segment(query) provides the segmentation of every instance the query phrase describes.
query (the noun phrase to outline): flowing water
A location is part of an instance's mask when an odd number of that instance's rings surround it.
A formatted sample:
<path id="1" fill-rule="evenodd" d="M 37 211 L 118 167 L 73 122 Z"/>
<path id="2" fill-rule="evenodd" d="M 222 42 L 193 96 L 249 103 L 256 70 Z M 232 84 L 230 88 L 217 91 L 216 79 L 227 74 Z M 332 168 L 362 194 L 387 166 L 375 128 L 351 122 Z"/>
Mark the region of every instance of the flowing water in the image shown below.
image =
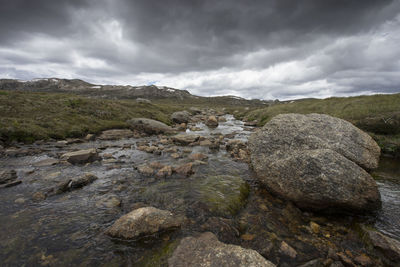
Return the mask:
<path id="1" fill-rule="evenodd" d="M 153 260 L 177 239 L 204 230 L 204 223 L 218 216 L 234 219 L 238 217 L 260 227 L 272 229 L 283 236 L 290 236 L 289 226 L 284 229 L 280 225 L 283 219 L 274 213 L 269 223 L 251 216 L 258 216 L 262 211 L 253 207 L 257 203 L 262 209 L 280 213 L 285 204 L 278 200 L 272 204 L 261 202 L 254 176 L 246 163 L 233 160 L 224 149 L 215 151 L 203 146 L 185 147 L 178 147 L 178 152 L 185 156 L 178 159 L 171 158 L 170 153 L 152 154 L 137 150 L 138 142 L 157 143 L 157 137 L 123 139 L 115 141 L 95 141 L 61 146 L 54 142 L 26 146 L 22 148 L 41 151 L 32 155 L 24 156 L 5 156 L 0 158 L 0 169 L 15 169 L 23 184 L 8 188 L 0 189 L 0 266 L 98 266 L 143 265 L 149 257 Z M 112 239 L 103 233 L 117 218 L 136 208 L 149 205 L 169 210 L 178 215 L 185 215 L 191 222 L 179 231 L 163 235 L 159 242 L 130 242 Z M 235 216 L 224 210 L 204 205 L 204 190 L 212 191 L 214 185 L 208 178 L 221 175 L 239 176 L 251 186 L 248 204 L 241 210 L 249 210 L 249 214 Z M 386 178 L 378 181 L 383 201 L 383 209 L 376 222 L 378 229 L 396 238 L 400 237 L 399 208 L 400 198 L 399 167 L 398 162 L 383 160 L 378 173 Z M 195 174 L 188 178 L 173 176 L 165 178 L 159 178 L 143 176 L 135 168 L 140 165 L 155 162 L 175 166 L 188 162 L 187 154 L 202 152 L 208 156 L 207 164 L 195 166 Z M 51 166 L 36 167 L 35 163 L 51 158 L 57 158 L 64 152 L 92 148 L 98 148 L 103 156 L 111 154 L 113 158 L 85 165 L 58 164 Z M 209 129 L 202 122 L 195 125 L 202 130 L 188 133 L 217 138 L 221 135 L 231 135 L 231 138 L 245 140 L 252 131 L 244 127 L 242 122 L 228 115 L 227 120 L 214 129 Z M 81 175 L 83 173 L 92 173 L 100 178 L 93 183 L 77 190 L 49 197 L 41 201 L 34 201 L 32 196 L 37 192 L 45 192 L 54 187 L 61 181 Z M 222 186 L 231 186 L 231 181 L 221 181 Z"/>

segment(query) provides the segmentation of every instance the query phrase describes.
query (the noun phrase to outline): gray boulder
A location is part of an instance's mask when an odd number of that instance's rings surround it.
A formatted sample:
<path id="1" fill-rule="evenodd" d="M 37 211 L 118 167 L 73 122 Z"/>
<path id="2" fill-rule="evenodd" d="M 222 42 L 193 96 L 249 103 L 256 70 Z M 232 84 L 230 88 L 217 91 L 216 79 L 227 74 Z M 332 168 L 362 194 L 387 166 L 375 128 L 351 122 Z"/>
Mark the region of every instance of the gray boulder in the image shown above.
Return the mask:
<path id="1" fill-rule="evenodd" d="M 127 122 L 132 130 L 136 130 L 148 134 L 158 134 L 169 133 L 173 133 L 174 131 L 172 128 L 165 124 L 161 122 L 155 120 L 143 118 L 135 118 L 133 119 L 127 121 Z"/>
<path id="2" fill-rule="evenodd" d="M 153 207 L 144 207 L 135 210 L 119 218 L 105 233 L 116 238 L 132 239 L 136 239 L 169 230 L 172 230 L 180 227 L 184 220 L 184 218 L 175 216 L 170 212 L 165 210 L 161 210 Z"/>
<path id="3" fill-rule="evenodd" d="M 72 164 L 83 164 L 95 161 L 101 159 L 98 154 L 97 150 L 95 148 L 91 148 L 91 149 L 75 151 L 66 153 L 61 156 L 61 159 L 69 162 Z"/>
<path id="4" fill-rule="evenodd" d="M 187 237 L 183 239 L 175 250 L 171 258 L 169 258 L 168 263 L 170 267 L 180 267 L 193 266 L 206 267 L 241 266 L 264 267 L 271 267 L 275 265 L 264 258 L 254 250 L 243 248 L 239 246 L 225 244 L 219 241 L 215 235 L 209 232 L 205 232 L 198 237 Z"/>
<path id="5" fill-rule="evenodd" d="M 188 123 L 190 119 L 191 114 L 189 112 L 185 111 L 177 111 L 179 112 L 174 112 L 171 116 L 171 120 L 176 123 Z"/>
<path id="6" fill-rule="evenodd" d="M 346 121 L 323 114 L 311 114 L 307 115 L 295 114 L 283 114 L 275 117 L 260 130 L 252 135 L 249 140 L 249 149 L 251 153 L 251 161 L 258 178 L 272 192 L 292 201 L 302 208 L 317 210 L 325 210 L 338 212 L 347 211 L 369 211 L 377 209 L 380 205 L 380 195 L 375 181 L 363 168 L 368 169 L 377 168 L 380 152 L 379 147 L 371 137 Z"/>

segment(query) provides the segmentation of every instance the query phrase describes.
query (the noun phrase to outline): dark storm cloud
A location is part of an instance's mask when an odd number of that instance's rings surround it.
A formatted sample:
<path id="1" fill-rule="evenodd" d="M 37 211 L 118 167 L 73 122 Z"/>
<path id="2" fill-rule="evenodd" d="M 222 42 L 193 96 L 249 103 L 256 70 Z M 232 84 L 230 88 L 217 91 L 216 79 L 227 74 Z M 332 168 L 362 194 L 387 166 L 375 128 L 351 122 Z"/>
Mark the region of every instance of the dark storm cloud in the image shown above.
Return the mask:
<path id="1" fill-rule="evenodd" d="M 350 95 L 359 93 L 394 92 L 399 91 L 400 53 L 398 46 L 400 35 L 400 1 L 312 0 L 293 1 L 289 0 L 216 1 L 204 0 L 187 1 L 169 0 L 160 1 L 140 0 L 112 0 L 11 1 L 1 0 L 0 7 L 0 76 L 28 79 L 40 76 L 76 77 L 99 83 L 155 83 L 189 90 L 194 93 L 205 95 L 237 94 L 244 97 L 285 98 L 308 96 Z"/>

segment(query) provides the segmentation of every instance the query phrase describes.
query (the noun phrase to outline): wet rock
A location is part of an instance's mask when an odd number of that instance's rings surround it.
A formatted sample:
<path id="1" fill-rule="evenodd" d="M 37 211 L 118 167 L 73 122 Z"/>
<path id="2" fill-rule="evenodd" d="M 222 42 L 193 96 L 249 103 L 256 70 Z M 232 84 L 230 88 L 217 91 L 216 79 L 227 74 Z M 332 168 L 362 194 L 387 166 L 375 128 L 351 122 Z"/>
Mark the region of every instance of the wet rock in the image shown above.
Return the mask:
<path id="1" fill-rule="evenodd" d="M 137 239 L 146 236 L 152 235 L 161 232 L 178 228 L 183 224 L 184 218 L 175 216 L 170 212 L 165 210 L 161 210 L 153 207 L 144 207 L 135 210 L 119 218 L 105 233 L 116 238 L 133 239 Z"/>
<path id="2" fill-rule="evenodd" d="M 190 119 L 191 114 L 189 112 L 185 111 L 177 111 L 179 112 L 174 112 L 171 116 L 171 120 L 176 123 L 180 124 L 181 123 L 188 123 Z"/>
<path id="3" fill-rule="evenodd" d="M 322 259 L 316 259 L 309 261 L 301 265 L 297 266 L 298 267 L 320 267 L 325 266 Z"/>
<path id="4" fill-rule="evenodd" d="M 192 131 L 201 131 L 204 129 L 194 126 L 189 129 Z"/>
<path id="5" fill-rule="evenodd" d="M 193 163 L 188 163 L 181 165 L 175 168 L 174 167 L 174 172 L 175 172 L 180 175 L 187 177 L 188 177 L 194 173 L 193 170 Z"/>
<path id="6" fill-rule="evenodd" d="M 67 161 L 72 164 L 83 164 L 92 162 L 101 159 L 98 154 L 97 150 L 95 148 L 91 148 L 93 149 L 82 150 L 71 152 L 66 153 L 61 156 L 61 159 Z"/>
<path id="7" fill-rule="evenodd" d="M 256 120 L 254 121 L 248 121 L 244 123 L 244 126 L 249 127 L 256 127 L 258 123 L 258 121 Z"/>
<path id="8" fill-rule="evenodd" d="M 189 159 L 194 160 L 198 160 L 202 161 L 209 158 L 208 157 L 208 156 L 202 153 L 194 153 L 190 155 L 189 154 Z"/>
<path id="9" fill-rule="evenodd" d="M 394 262 L 400 262 L 400 242 L 387 236 L 376 231 L 368 230 L 367 229 L 367 233 L 370 240 L 373 246 L 381 252 L 390 260 Z"/>
<path id="10" fill-rule="evenodd" d="M 373 266 L 374 264 L 370 257 L 366 256 L 368 255 L 363 254 L 361 255 L 360 255 L 354 258 L 354 261 L 358 264 L 362 266 L 367 266 L 365 267 Z"/>
<path id="11" fill-rule="evenodd" d="M 196 198 L 207 207 L 208 210 L 216 215 L 223 216 L 231 216 L 237 213 L 244 205 L 247 199 L 249 192 L 249 186 L 240 176 L 220 175 L 218 176 L 211 176 L 204 179 L 199 179 L 194 182 L 194 189 L 195 187 L 197 192 Z"/>
<path id="12" fill-rule="evenodd" d="M 207 220 L 201 227 L 202 231 L 206 231 L 211 232 L 217 236 L 223 241 L 228 243 L 231 241 L 236 240 L 236 239 L 240 234 L 238 229 L 239 227 L 235 221 L 234 220 L 220 217 L 211 217 L 207 219 Z"/>
<path id="13" fill-rule="evenodd" d="M 212 142 L 211 141 L 207 139 L 207 140 L 200 141 L 200 146 L 211 146 L 212 144 Z"/>
<path id="14" fill-rule="evenodd" d="M 214 128 L 218 127 L 219 123 L 218 125 L 218 121 L 216 117 L 214 116 L 209 116 L 206 121 L 205 123 L 208 127 L 213 128 Z"/>
<path id="15" fill-rule="evenodd" d="M 215 235 L 209 232 L 205 232 L 198 237 L 187 237 L 182 240 L 174 252 L 172 256 L 168 261 L 169 266 L 173 267 L 200 266 L 254 266 L 252 267 L 261 266 L 265 267 L 268 266 L 276 266 L 264 258 L 257 252 L 253 250 L 243 248 L 239 246 L 225 244 L 219 241 Z"/>
<path id="16" fill-rule="evenodd" d="M 282 241 L 280 247 L 280 252 L 285 255 L 291 258 L 296 258 L 297 254 L 296 250 L 289 245 L 284 241 Z"/>
<path id="17" fill-rule="evenodd" d="M 165 167 L 165 165 L 159 162 L 151 162 L 149 165 L 151 168 L 159 170 L 157 169 L 161 169 Z"/>
<path id="18" fill-rule="evenodd" d="M 226 122 L 227 120 L 225 117 L 221 116 L 219 117 L 218 118 L 218 122 Z"/>
<path id="19" fill-rule="evenodd" d="M 131 130 L 125 129 L 113 129 L 111 130 L 107 130 L 102 132 L 98 139 L 103 140 L 115 140 L 129 138 L 133 136 L 133 132 Z"/>
<path id="20" fill-rule="evenodd" d="M 199 140 L 200 136 L 196 135 L 180 134 L 178 135 L 172 136 L 172 139 L 175 144 L 180 145 L 189 145 L 191 143 L 195 142 Z"/>
<path id="21" fill-rule="evenodd" d="M 317 223 L 313 222 L 310 222 L 310 227 L 312 231 L 314 234 L 318 234 L 320 231 L 320 227 Z"/>
<path id="22" fill-rule="evenodd" d="M 26 201 L 26 199 L 22 198 L 17 198 L 14 202 L 14 203 L 19 204 L 24 204 Z"/>
<path id="23" fill-rule="evenodd" d="M 159 178 L 164 178 L 172 175 L 173 170 L 171 166 L 166 166 L 162 168 L 156 173 L 156 176 Z"/>
<path id="24" fill-rule="evenodd" d="M 173 153 L 170 155 L 173 159 L 177 159 L 181 157 L 182 156 L 178 153 Z"/>
<path id="25" fill-rule="evenodd" d="M 337 261 L 333 262 L 329 267 L 346 267 L 341 263 L 343 262 Z"/>
<path id="26" fill-rule="evenodd" d="M 147 134 L 162 134 L 166 133 L 169 134 L 175 132 L 172 128 L 165 124 L 161 122 L 155 120 L 143 118 L 135 118 L 133 119 L 127 121 L 127 122 L 130 126 L 131 129 L 134 130 L 146 133 Z"/>
<path id="27" fill-rule="evenodd" d="M 44 193 L 40 192 L 35 192 L 32 196 L 32 200 L 35 201 L 37 201 L 38 202 L 46 199 L 46 195 Z"/>
<path id="28" fill-rule="evenodd" d="M 150 176 L 154 174 L 154 169 L 152 168 L 148 165 L 141 165 L 137 167 L 138 172 L 141 174 L 148 176 Z"/>
<path id="29" fill-rule="evenodd" d="M 17 178 L 17 174 L 15 170 L 0 170 L 0 184 L 7 184 L 16 180 Z"/>
<path id="30" fill-rule="evenodd" d="M 89 173 L 88 173 L 81 176 L 66 180 L 66 181 L 60 183 L 54 190 L 56 194 L 60 194 L 69 191 L 75 190 L 83 187 L 92 183 L 99 178 L 94 175 Z"/>
<path id="31" fill-rule="evenodd" d="M 180 125 L 179 123 L 178 130 L 181 131 L 185 131 L 187 128 L 187 124 L 185 123 L 181 123 Z"/>
<path id="32" fill-rule="evenodd" d="M 59 163 L 59 160 L 51 158 L 47 158 L 49 159 L 45 159 L 40 161 L 33 164 L 36 167 L 40 167 L 51 166 L 55 165 Z"/>
<path id="33" fill-rule="evenodd" d="M 299 207 L 308 209 L 341 212 L 350 211 L 359 212 L 372 211 L 380 207 L 380 195 L 375 181 L 361 166 L 369 169 L 377 166 L 380 150 L 378 146 L 372 138 L 351 124 L 343 120 L 320 114 L 301 115 L 297 114 L 286 114 L 276 116 L 259 131 L 253 134 L 249 140 L 249 147 L 251 154 L 251 161 L 258 178 L 272 192 L 296 203 Z"/>
<path id="34" fill-rule="evenodd" d="M 84 139 L 86 140 L 84 141 L 91 141 L 95 140 L 95 135 L 93 134 L 87 134 Z"/>
<path id="35" fill-rule="evenodd" d="M 15 186 L 20 184 L 23 182 L 20 180 L 15 181 L 9 182 L 5 184 L 1 184 L 0 187 L 1 188 L 6 188 Z"/>
<path id="36" fill-rule="evenodd" d="M 96 201 L 95 206 L 98 208 L 109 208 L 107 209 L 119 207 L 121 206 L 121 202 L 120 198 L 116 195 L 112 194 L 108 194 L 100 197 L 100 199 Z"/>
<path id="37" fill-rule="evenodd" d="M 341 252 L 340 252 L 338 253 L 337 254 L 337 255 L 342 263 L 343 263 L 343 265 L 347 267 L 352 267 L 356 265 L 352 262 L 352 261 L 345 253 Z"/>

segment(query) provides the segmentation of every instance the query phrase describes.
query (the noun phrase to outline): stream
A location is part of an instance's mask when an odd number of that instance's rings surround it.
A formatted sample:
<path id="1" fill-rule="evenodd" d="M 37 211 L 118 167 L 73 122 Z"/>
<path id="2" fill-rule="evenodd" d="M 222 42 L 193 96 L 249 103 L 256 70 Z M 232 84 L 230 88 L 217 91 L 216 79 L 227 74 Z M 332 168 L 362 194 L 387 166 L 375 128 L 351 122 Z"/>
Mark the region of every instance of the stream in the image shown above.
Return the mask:
<path id="1" fill-rule="evenodd" d="M 13 187 L 0 189 L 0 261 L 2 266 L 149 266 L 156 264 L 165 265 L 164 252 L 175 245 L 180 238 L 204 231 L 214 231 L 221 241 L 255 249 L 259 251 L 265 248 L 265 239 L 274 244 L 279 240 L 290 240 L 300 255 L 295 263 L 306 262 L 316 257 L 322 257 L 326 244 L 321 241 L 324 236 L 314 237 L 308 226 L 310 220 L 318 222 L 325 231 L 331 231 L 331 243 L 346 244 L 358 251 L 359 247 L 338 234 L 340 226 L 353 224 L 353 219 L 327 219 L 311 213 L 300 211 L 289 203 L 275 198 L 258 185 L 248 164 L 234 159 L 222 146 L 217 151 L 204 146 L 176 146 L 170 143 L 164 146 L 176 149 L 180 158 L 171 158 L 171 152 L 162 151 L 159 155 L 137 150 L 138 146 L 143 143 L 160 146 L 158 136 L 107 141 L 100 140 L 62 145 L 58 142 L 41 142 L 16 148 L 34 152 L 21 155 L 10 153 L 0 158 L 0 169 L 14 169 L 22 183 Z M 151 241 L 133 242 L 113 239 L 103 233 L 118 218 L 136 208 L 144 206 L 152 206 L 186 216 L 190 222 L 178 231 L 162 234 L 158 242 Z M 383 205 L 374 223 L 375 228 L 400 241 L 400 162 L 393 159 L 382 158 L 379 169 L 374 172 L 381 194 Z M 207 204 L 204 200 L 204 190 L 212 190 L 212 182 L 208 188 L 209 177 L 218 177 L 222 175 L 240 177 L 249 185 L 250 191 L 247 202 L 235 212 Z M 226 122 L 221 122 L 217 128 L 211 130 L 201 122 L 197 123 L 198 131 L 185 131 L 189 135 L 200 135 L 207 139 L 222 139 L 224 143 L 229 139 L 247 140 L 253 129 L 244 125 L 230 115 L 225 115 Z M 136 170 L 138 166 L 155 162 L 165 165 L 176 166 L 189 162 L 188 155 L 201 152 L 208 157 L 194 166 L 194 175 L 187 177 L 174 175 L 164 178 L 143 175 Z M 58 159 L 62 153 L 97 147 L 103 160 L 84 165 L 58 164 L 50 166 L 37 166 L 38 162 L 48 159 Z M 38 192 L 45 192 L 67 178 L 77 177 L 83 173 L 91 173 L 99 177 L 96 181 L 80 189 L 55 195 L 39 200 L 32 197 Z M 260 254 L 280 263 L 287 262 L 279 253 L 279 249 L 273 246 Z M 228 186 L 231 181 L 220 181 Z"/>

